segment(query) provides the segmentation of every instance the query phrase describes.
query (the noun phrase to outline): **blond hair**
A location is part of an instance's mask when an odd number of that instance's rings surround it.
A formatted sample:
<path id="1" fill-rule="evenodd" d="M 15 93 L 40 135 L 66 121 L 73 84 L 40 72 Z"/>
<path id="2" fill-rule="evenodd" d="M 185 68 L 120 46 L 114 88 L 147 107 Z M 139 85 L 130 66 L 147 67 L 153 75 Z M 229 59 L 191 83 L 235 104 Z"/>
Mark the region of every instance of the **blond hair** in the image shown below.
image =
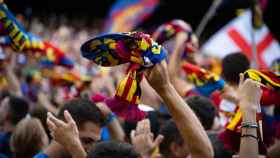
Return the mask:
<path id="1" fill-rule="evenodd" d="M 45 144 L 44 142 L 44 138 L 46 138 L 46 134 L 42 125 L 40 121 L 36 118 L 26 117 L 17 124 L 15 129 L 11 137 L 10 144 L 13 154 L 13 158 L 31 158 L 35 155 L 42 150 Z"/>

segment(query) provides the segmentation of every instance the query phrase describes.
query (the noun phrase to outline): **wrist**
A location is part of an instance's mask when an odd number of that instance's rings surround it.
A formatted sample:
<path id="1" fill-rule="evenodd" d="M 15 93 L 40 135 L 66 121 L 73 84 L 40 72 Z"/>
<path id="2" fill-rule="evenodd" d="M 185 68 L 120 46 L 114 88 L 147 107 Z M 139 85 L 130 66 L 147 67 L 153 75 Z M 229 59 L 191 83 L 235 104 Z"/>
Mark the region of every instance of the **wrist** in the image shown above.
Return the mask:
<path id="1" fill-rule="evenodd" d="M 259 103 L 244 100 L 240 100 L 239 104 L 242 111 L 243 110 L 244 112 L 255 113 L 257 112 L 257 104 Z"/>
<path id="2" fill-rule="evenodd" d="M 256 122 L 256 116 L 257 110 L 257 106 L 255 105 L 256 103 L 247 102 L 243 101 L 241 101 L 240 104 L 240 106 L 241 104 L 240 109 L 242 113 L 242 120 L 248 122 Z"/>
<path id="3" fill-rule="evenodd" d="M 160 96 L 165 96 L 173 89 L 174 89 L 173 85 L 171 83 L 167 83 L 167 84 L 157 89 L 155 89 Z"/>
<path id="4" fill-rule="evenodd" d="M 113 122 L 113 120 L 117 118 L 117 116 L 112 112 L 108 114 L 105 118 L 104 126 L 107 126 Z"/>

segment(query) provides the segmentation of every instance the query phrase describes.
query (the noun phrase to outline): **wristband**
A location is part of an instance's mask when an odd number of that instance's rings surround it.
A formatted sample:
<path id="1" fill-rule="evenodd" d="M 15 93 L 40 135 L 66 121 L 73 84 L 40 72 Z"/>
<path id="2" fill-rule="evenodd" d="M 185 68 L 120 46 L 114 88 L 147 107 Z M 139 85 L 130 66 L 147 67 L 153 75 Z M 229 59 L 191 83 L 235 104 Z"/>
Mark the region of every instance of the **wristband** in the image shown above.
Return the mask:
<path id="1" fill-rule="evenodd" d="M 110 113 L 107 117 L 105 121 L 105 126 L 109 125 L 116 117 L 117 116 L 113 113 Z"/>
<path id="2" fill-rule="evenodd" d="M 241 138 L 248 137 L 250 137 L 256 139 L 258 142 L 258 137 L 254 135 L 249 134 L 245 134 L 241 136 Z"/>
<path id="3" fill-rule="evenodd" d="M 242 122 L 241 124 L 241 128 L 258 128 L 258 124 L 257 123 L 249 122 Z"/>

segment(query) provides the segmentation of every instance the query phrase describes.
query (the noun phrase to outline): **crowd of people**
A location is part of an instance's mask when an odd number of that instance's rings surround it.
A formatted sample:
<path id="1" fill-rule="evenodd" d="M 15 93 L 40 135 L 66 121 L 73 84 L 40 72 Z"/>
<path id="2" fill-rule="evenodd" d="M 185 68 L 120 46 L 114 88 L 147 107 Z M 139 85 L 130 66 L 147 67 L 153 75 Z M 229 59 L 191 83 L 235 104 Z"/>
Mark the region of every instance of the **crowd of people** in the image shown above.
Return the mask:
<path id="1" fill-rule="evenodd" d="M 94 61 L 88 60 L 82 56 L 80 48 L 87 40 L 99 35 L 101 31 L 102 21 L 96 21 L 92 27 L 86 26 L 80 18 L 70 22 L 63 18 L 50 17 L 47 23 L 38 18 L 34 18 L 29 22 L 18 15 L 18 20 L 32 33 L 51 43 L 63 51 L 74 63 L 70 68 L 62 65 L 51 64 L 46 66 L 41 62 L 42 56 L 48 56 L 48 53 L 41 55 L 33 51 L 23 52 L 16 52 L 10 47 L 0 45 L 0 158 L 145 158 L 173 158 L 202 157 L 227 158 L 232 157 L 249 158 L 264 157 L 275 158 L 280 157 L 280 130 L 279 115 L 280 95 L 279 90 L 280 84 L 277 64 L 265 70 L 254 70 L 254 76 L 249 74 L 251 62 L 243 52 L 234 52 L 222 59 L 218 59 L 199 52 L 199 40 L 192 31 L 191 26 L 180 20 L 169 23 L 163 38 L 162 33 L 166 25 L 162 25 L 150 37 L 166 48 L 168 53 L 166 58 L 150 67 L 145 67 L 140 85 L 141 97 L 138 104 L 130 105 L 127 111 L 123 114 L 111 106 L 109 100 L 115 97 L 115 91 L 119 91 L 119 84 L 126 76 L 128 63 L 113 67 L 101 67 Z M 137 115 L 135 111 L 129 111 L 134 106 L 144 113 L 140 119 L 127 119 L 124 115 Z M 274 78 L 261 72 L 269 72 L 278 78 Z M 162 39 L 170 34 L 174 34 L 169 39 Z M 175 27 L 175 31 L 168 32 L 171 27 Z M 263 80 L 255 79 L 262 76 Z"/>

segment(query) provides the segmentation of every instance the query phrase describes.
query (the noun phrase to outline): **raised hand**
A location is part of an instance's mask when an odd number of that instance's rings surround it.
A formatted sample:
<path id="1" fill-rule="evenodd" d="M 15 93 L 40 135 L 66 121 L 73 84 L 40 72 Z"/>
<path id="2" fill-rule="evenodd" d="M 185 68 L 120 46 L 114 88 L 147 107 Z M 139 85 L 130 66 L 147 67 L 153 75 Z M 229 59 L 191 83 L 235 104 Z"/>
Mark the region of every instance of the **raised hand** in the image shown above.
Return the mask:
<path id="1" fill-rule="evenodd" d="M 238 91 L 238 93 L 240 104 L 239 104 L 242 111 L 247 110 L 257 110 L 258 107 L 260 103 L 260 100 L 262 95 L 261 84 L 257 82 L 250 79 L 248 79 L 244 81 L 244 75 L 242 74 L 240 74 L 240 81 Z"/>
<path id="2" fill-rule="evenodd" d="M 137 125 L 136 130 L 132 130 L 131 135 L 131 140 L 134 147 L 137 152 L 144 158 L 150 158 L 153 153 L 153 152 L 159 145 L 163 140 L 163 136 L 159 134 L 155 140 L 152 131 L 151 133 L 150 120 L 149 122 L 148 118 L 137 123 Z"/>
<path id="3" fill-rule="evenodd" d="M 63 121 L 57 118 L 53 115 L 50 113 L 48 113 L 47 122 L 48 127 L 54 140 L 64 147 L 72 156 L 74 158 L 82 158 L 86 156 L 86 154 L 83 148 L 82 147 L 79 137 L 79 132 L 76 124 L 72 117 L 68 111 L 64 111 L 64 115 L 66 122 Z"/>
<path id="4" fill-rule="evenodd" d="M 159 93 L 164 89 L 170 85 L 171 85 L 168 74 L 167 65 L 165 61 L 163 61 L 160 63 L 155 65 L 154 67 L 147 71 L 146 75 L 145 75 L 150 85 Z"/>

